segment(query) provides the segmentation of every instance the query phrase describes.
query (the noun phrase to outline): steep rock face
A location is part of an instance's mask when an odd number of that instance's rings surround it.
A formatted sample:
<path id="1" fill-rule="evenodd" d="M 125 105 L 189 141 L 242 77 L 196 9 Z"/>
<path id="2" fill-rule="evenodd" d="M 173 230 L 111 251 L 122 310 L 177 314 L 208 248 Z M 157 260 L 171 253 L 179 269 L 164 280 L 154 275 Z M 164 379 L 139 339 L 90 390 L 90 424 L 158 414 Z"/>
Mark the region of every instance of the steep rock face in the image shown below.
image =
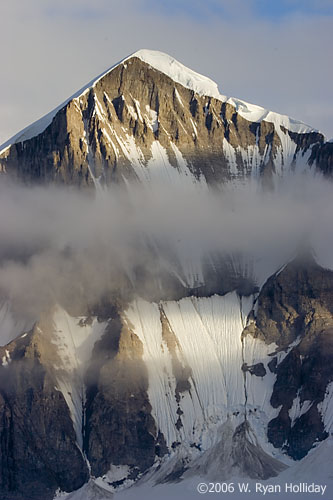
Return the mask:
<path id="1" fill-rule="evenodd" d="M 112 470 L 123 466 L 126 470 L 125 479 L 134 480 L 151 466 L 158 457 L 162 457 L 167 451 L 163 435 L 158 431 L 151 413 L 152 408 L 147 393 L 148 385 L 147 368 L 142 359 L 142 344 L 136 335 L 121 321 L 117 311 L 117 306 L 108 304 L 97 307 L 100 320 L 93 316 L 83 317 L 72 317 L 59 306 L 54 307 L 40 319 L 29 333 L 24 333 L 0 349 L 0 495 L 9 500 L 43 500 L 52 499 L 56 490 L 69 491 L 76 490 L 89 479 L 90 475 L 99 476 L 109 473 L 109 483 L 116 485 L 121 484 Z"/>
<path id="2" fill-rule="evenodd" d="M 253 111 L 240 101 L 225 98 L 217 93 L 205 95 L 183 85 L 135 55 L 108 72 L 80 95 L 70 100 L 55 115 L 52 121 L 40 134 L 13 144 L 0 153 L 1 171 L 26 182 L 52 182 L 88 186 L 96 179 L 101 183 L 122 182 L 126 179 L 138 179 L 142 182 L 153 179 L 158 174 L 172 179 L 177 174 L 193 182 L 200 180 L 209 184 L 252 176 L 262 176 L 265 182 L 270 183 L 274 175 L 293 168 L 304 168 L 309 157 L 319 157 L 320 145 L 324 139 L 322 135 L 306 126 L 299 125 L 296 132 L 285 127 L 285 117 L 267 112 L 267 120 L 253 116 Z M 312 149 L 315 144 L 317 153 Z"/>
<path id="3" fill-rule="evenodd" d="M 320 412 L 320 404 L 324 399 L 327 387 L 333 378 L 331 367 L 333 351 L 333 273 L 317 265 L 313 259 L 300 259 L 289 264 L 279 273 L 271 277 L 264 286 L 259 296 L 255 321 L 244 332 L 263 339 L 268 343 L 275 342 L 279 347 L 277 354 L 273 355 L 269 365 L 270 371 L 277 375 L 271 399 L 271 405 L 279 410 L 278 416 L 270 421 L 268 428 L 268 437 L 275 447 L 284 448 L 294 459 L 300 459 L 306 454 L 316 441 L 323 439 L 328 436 Z"/>
<path id="4" fill-rule="evenodd" d="M 282 348 L 286 348 L 300 336 L 313 335 L 317 332 L 328 330 L 332 325 L 333 306 L 332 302 L 333 284 L 333 275 L 332 271 L 322 268 L 310 256 L 297 259 L 290 263 L 281 271 L 269 278 L 258 297 L 257 306 L 255 335 L 264 339 L 267 343 L 274 342 Z"/>
<path id="5" fill-rule="evenodd" d="M 44 354 L 45 340 L 41 338 L 41 330 L 36 326 L 32 332 L 23 335 L 0 350 L 2 361 L 0 368 L 0 437 L 1 441 L 0 454 L 0 496 L 9 500 L 52 499 L 57 487 L 69 491 L 79 488 L 89 477 L 87 465 L 77 444 L 74 430 L 68 407 L 62 393 L 56 387 L 56 381 L 52 372 L 52 367 L 45 363 Z"/>
<path id="6" fill-rule="evenodd" d="M 333 170 L 333 142 L 328 142 L 321 145 L 314 146 L 309 161 L 310 164 L 316 164 L 319 169 L 327 176 L 332 176 Z"/>
<path id="7" fill-rule="evenodd" d="M 84 444 L 93 475 L 100 476 L 107 473 L 112 466 L 126 465 L 129 469 L 127 479 L 134 479 L 152 465 L 156 457 L 164 454 L 166 450 L 163 436 L 157 432 L 156 426 L 151 414 L 151 406 L 147 393 L 148 385 L 147 368 L 142 360 L 142 345 L 137 336 L 122 323 L 119 316 L 115 315 L 109 322 L 107 330 L 101 340 L 96 343 L 93 354 L 90 369 L 87 374 L 87 389 L 86 420 Z"/>

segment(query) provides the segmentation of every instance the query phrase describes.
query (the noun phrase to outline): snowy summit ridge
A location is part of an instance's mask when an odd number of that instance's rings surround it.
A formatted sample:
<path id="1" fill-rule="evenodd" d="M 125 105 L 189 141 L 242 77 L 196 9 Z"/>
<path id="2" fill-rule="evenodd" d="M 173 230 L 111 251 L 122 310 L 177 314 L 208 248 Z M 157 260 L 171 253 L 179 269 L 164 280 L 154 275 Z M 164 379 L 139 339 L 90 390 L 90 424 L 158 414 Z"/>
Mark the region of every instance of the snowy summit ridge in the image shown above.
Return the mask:
<path id="1" fill-rule="evenodd" d="M 131 55 L 122 62 L 124 62 L 128 59 L 136 57 L 148 64 L 157 70 L 167 75 L 174 81 L 192 90 L 198 94 L 213 97 L 220 99 L 221 95 L 219 91 L 218 86 L 214 81 L 196 72 L 185 66 L 172 57 L 162 52 L 144 49 L 141 49 Z"/>
<path id="2" fill-rule="evenodd" d="M 293 119 L 285 115 L 281 115 L 256 105 L 250 104 L 242 100 L 220 94 L 217 84 L 212 80 L 196 72 L 185 66 L 169 55 L 159 51 L 145 49 L 141 49 L 128 56 L 108 69 L 96 78 L 92 80 L 78 91 L 67 99 L 59 106 L 12 137 L 0 146 L 0 153 L 4 152 L 10 145 L 30 139 L 43 132 L 50 124 L 57 113 L 73 99 L 80 97 L 96 85 L 98 81 L 120 65 L 133 58 L 137 58 L 158 71 L 162 72 L 176 82 L 202 96 L 212 97 L 221 101 L 229 103 L 236 108 L 237 113 L 247 120 L 254 122 L 260 122 L 263 120 L 280 125 L 293 132 L 302 133 L 318 132 L 317 130 L 299 121 Z"/>
<path id="3" fill-rule="evenodd" d="M 122 61 L 120 64 L 131 58 L 137 57 L 157 70 L 167 75 L 174 81 L 192 90 L 197 94 L 218 99 L 223 102 L 227 102 L 235 107 L 238 114 L 249 121 L 256 122 L 260 122 L 263 120 L 280 125 L 293 132 L 302 133 L 318 132 L 317 130 L 303 123 L 285 115 L 270 111 L 260 106 L 252 104 L 242 100 L 220 94 L 217 83 L 185 66 L 172 57 L 162 52 L 151 50 L 141 49 Z"/>

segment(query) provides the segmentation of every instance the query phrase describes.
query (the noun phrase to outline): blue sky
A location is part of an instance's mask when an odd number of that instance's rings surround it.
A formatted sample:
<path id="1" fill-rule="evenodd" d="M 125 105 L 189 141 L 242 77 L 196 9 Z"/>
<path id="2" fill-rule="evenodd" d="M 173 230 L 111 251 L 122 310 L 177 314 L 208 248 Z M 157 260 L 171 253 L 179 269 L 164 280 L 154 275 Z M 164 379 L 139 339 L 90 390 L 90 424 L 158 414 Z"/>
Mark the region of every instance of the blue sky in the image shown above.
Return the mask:
<path id="1" fill-rule="evenodd" d="M 196 0 L 170 0 L 167 2 L 159 2 L 155 0 L 146 0 L 143 4 L 144 8 L 148 10 L 157 10 L 163 13 L 164 16 L 173 17 L 182 14 L 204 22 L 217 16 L 234 21 L 238 18 L 242 18 L 244 14 L 262 18 L 274 22 L 283 22 L 286 17 L 297 15 L 309 16 L 318 15 L 322 16 L 333 15 L 333 0 L 254 0 L 242 1 L 208 0 L 204 1 Z"/>
<path id="2" fill-rule="evenodd" d="M 320 15 L 322 16 L 333 15 L 333 1 L 329 0 L 281 0 L 277 1 L 271 0 L 256 0 L 253 2 L 254 6 L 254 10 L 255 14 L 273 21 L 282 21 L 288 16 L 297 14 L 307 16 Z"/>
<path id="3" fill-rule="evenodd" d="M 333 69 L 329 59 L 333 40 L 333 0 L 99 0 L 30 0 L 26 3 L 19 0 L 4 0 L 0 5 L 0 17 L 6 20 L 0 31 L 1 61 L 0 102 L 0 144 L 26 126 L 57 106 L 86 83 L 121 59 L 141 48 L 155 49 L 168 53 L 190 68 L 211 78 L 218 83 L 221 93 L 239 98 L 291 116 L 321 130 L 329 137 L 333 137 Z"/>

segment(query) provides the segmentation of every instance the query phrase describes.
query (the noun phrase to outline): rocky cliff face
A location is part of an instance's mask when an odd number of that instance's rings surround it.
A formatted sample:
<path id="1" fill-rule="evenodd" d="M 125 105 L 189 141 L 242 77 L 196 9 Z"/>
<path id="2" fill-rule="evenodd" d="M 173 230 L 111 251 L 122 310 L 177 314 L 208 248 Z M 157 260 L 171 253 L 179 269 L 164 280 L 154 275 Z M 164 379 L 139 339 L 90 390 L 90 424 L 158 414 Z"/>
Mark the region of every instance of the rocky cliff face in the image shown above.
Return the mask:
<path id="1" fill-rule="evenodd" d="M 268 366 L 271 372 L 277 375 L 271 399 L 271 405 L 279 410 L 278 416 L 270 421 L 268 427 L 268 437 L 275 447 L 283 448 L 294 458 L 299 459 L 306 455 L 316 441 L 324 440 L 328 435 L 320 412 L 321 404 L 325 397 L 328 385 L 332 380 L 331 362 L 333 353 L 333 310 L 332 305 L 333 283 L 333 273 L 318 266 L 312 257 L 298 259 L 287 266 L 278 274 L 271 277 L 264 286 L 258 297 L 255 321 L 243 332 L 265 340 L 269 345 L 272 341 L 278 345 L 277 354 L 272 356 Z"/>
<path id="2" fill-rule="evenodd" d="M 25 333 L 0 350 L 2 361 L 0 368 L 0 425 L 1 447 L 0 461 L 1 467 L 0 479 L 1 497 L 8 499 L 53 499 L 54 491 L 59 487 L 66 491 L 77 489 L 89 479 L 89 473 L 87 463 L 78 445 L 69 410 L 64 397 L 57 387 L 54 372 L 54 365 L 56 358 L 48 341 L 43 332 L 46 326 L 39 325 L 30 332 Z M 48 359 L 52 353 L 53 364 Z"/>
<path id="3" fill-rule="evenodd" d="M 167 450 L 162 436 L 158 435 L 155 422 L 151 414 L 151 405 L 147 394 L 148 386 L 148 379 L 147 368 L 142 359 L 142 345 L 138 337 L 125 326 L 118 315 L 109 321 L 107 329 L 102 339 L 95 345 L 92 357 L 92 364 L 87 374 L 87 385 L 86 422 L 84 432 L 84 446 L 91 465 L 91 470 L 94 476 L 100 476 L 108 472 L 111 464 L 115 466 L 126 465 L 129 469 L 128 478 L 133 479 L 153 465 L 156 457 L 165 454 Z"/>
<path id="4" fill-rule="evenodd" d="M 162 54 L 163 64 L 155 64 L 154 53 L 140 51 L 112 69 L 77 96 L 71 99 L 51 118 L 34 128 L 42 130 L 37 134 L 28 129 L 16 138 L 0 155 L 1 172 L 25 182 L 47 183 L 51 182 L 89 186 L 96 178 L 100 184 L 123 183 L 125 179 L 135 179 L 142 182 L 151 180 L 155 176 L 157 163 L 167 177 L 174 177 L 177 172 L 182 177 L 187 176 L 194 182 L 200 180 L 209 184 L 256 176 L 262 176 L 266 183 L 271 183 L 274 175 L 293 168 L 308 168 L 309 158 L 314 165 L 328 173 L 331 153 L 321 134 L 308 127 L 255 106 L 219 95 L 215 83 L 216 91 L 196 83 L 192 74 L 186 67 L 180 67 L 185 76 L 179 84 L 174 78 L 179 73 L 173 71 L 174 60 Z"/>
<path id="5" fill-rule="evenodd" d="M 315 164 L 324 174 L 328 176 L 332 176 L 333 168 L 333 142 L 329 142 L 321 145 L 316 145 L 313 149 L 309 162 L 311 164 Z"/>

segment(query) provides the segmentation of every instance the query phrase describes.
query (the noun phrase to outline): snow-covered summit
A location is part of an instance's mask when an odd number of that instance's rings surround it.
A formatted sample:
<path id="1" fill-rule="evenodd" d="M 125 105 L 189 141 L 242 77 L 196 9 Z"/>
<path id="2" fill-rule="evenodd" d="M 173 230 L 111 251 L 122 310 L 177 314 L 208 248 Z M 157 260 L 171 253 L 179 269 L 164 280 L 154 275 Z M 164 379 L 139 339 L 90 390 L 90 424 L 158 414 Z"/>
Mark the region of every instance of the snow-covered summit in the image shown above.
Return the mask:
<path id="1" fill-rule="evenodd" d="M 3 153 L 10 145 L 30 139 L 41 133 L 48 127 L 59 110 L 60 110 L 73 99 L 80 97 L 96 85 L 98 81 L 120 65 L 125 63 L 132 58 L 138 58 L 145 63 L 168 76 L 174 81 L 202 96 L 212 97 L 224 102 L 228 103 L 235 107 L 240 116 L 250 121 L 257 122 L 265 121 L 272 122 L 279 127 L 280 125 L 293 132 L 302 133 L 318 132 L 317 130 L 303 123 L 283 115 L 268 110 L 259 106 L 248 103 L 242 100 L 220 94 L 217 84 L 210 79 L 186 67 L 171 56 L 159 51 L 144 49 L 133 53 L 109 68 L 91 81 L 53 110 L 12 137 L 0 146 L 0 153 Z"/>
<path id="2" fill-rule="evenodd" d="M 134 53 L 123 61 L 130 58 L 137 57 L 154 68 L 170 77 L 174 81 L 194 91 L 200 95 L 204 95 L 213 97 L 220 99 L 221 95 L 219 91 L 218 86 L 214 81 L 188 68 L 172 57 L 162 52 L 151 50 L 143 49 Z"/>
<path id="3" fill-rule="evenodd" d="M 197 94 L 215 98 L 222 101 L 230 104 L 236 108 L 237 113 L 247 120 L 254 122 L 260 122 L 263 120 L 271 122 L 277 125 L 280 125 L 293 132 L 302 133 L 318 132 L 317 130 L 303 123 L 285 115 L 270 111 L 260 106 L 252 104 L 236 98 L 226 96 L 220 93 L 216 82 L 196 72 L 185 66 L 172 57 L 162 52 L 151 50 L 143 49 L 134 53 L 130 56 L 122 61 L 122 63 L 131 58 L 136 57 L 140 59 L 154 68 L 170 77 L 174 81 L 196 92 Z"/>
<path id="4" fill-rule="evenodd" d="M 104 77 L 118 66 L 133 58 L 138 58 L 155 69 L 165 74 L 178 83 L 194 91 L 200 95 L 205 95 L 217 98 L 221 98 L 217 84 L 208 78 L 188 68 L 169 55 L 155 50 L 142 49 L 133 53 L 117 63 L 113 65 L 97 77 L 92 80 L 78 91 L 53 110 L 41 118 L 22 130 L 0 146 L 0 154 L 12 144 L 25 141 L 43 132 L 49 126 L 57 112 L 73 99 L 79 97 L 88 91 L 96 85 L 100 79 Z"/>

